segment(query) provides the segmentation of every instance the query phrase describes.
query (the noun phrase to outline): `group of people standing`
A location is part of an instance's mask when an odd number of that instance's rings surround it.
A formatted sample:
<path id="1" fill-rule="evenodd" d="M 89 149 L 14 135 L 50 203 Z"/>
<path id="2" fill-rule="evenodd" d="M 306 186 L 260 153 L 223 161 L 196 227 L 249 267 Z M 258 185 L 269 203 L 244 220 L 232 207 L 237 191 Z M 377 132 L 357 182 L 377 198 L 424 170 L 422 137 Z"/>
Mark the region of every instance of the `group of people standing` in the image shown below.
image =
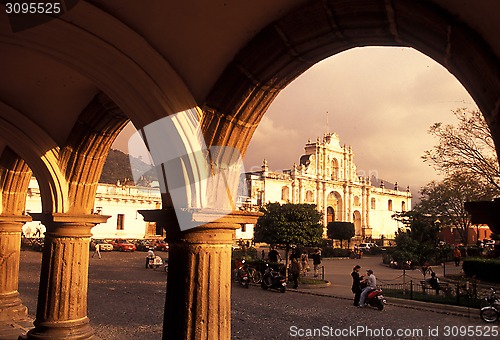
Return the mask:
<path id="1" fill-rule="evenodd" d="M 297 248 L 293 248 L 290 257 L 290 273 L 292 277 L 294 284 L 293 288 L 298 288 L 298 280 L 300 275 L 305 276 L 310 269 L 309 260 L 309 256 L 306 250 L 300 252 Z M 315 249 L 315 250 L 311 256 L 313 263 L 314 277 L 318 277 L 320 267 L 321 263 L 321 252 L 319 249 Z M 270 262 L 281 262 L 282 258 L 275 246 L 272 246 L 267 256 L 267 260 Z M 262 260 L 266 259 L 265 258 L 265 252 L 266 251 L 262 250 Z"/>
<path id="2" fill-rule="evenodd" d="M 367 295 L 372 291 L 376 289 L 376 278 L 374 274 L 373 275 L 373 270 L 369 269 L 366 271 L 367 275 L 365 276 L 359 274 L 361 267 L 357 264 L 353 269 L 351 275 L 353 279 L 352 288 L 352 292 L 355 293 L 353 306 L 365 307 L 366 305 L 365 303 Z"/>
<path id="3" fill-rule="evenodd" d="M 291 263 L 290 268 L 292 276 L 294 283 L 294 289 L 298 288 L 298 279 L 300 275 L 305 276 L 310 268 L 309 261 L 309 257 L 308 252 L 304 250 L 299 256 L 299 251 L 292 252 L 290 257 Z M 316 249 L 312 255 L 311 253 L 311 258 L 313 259 L 313 263 L 314 277 L 317 277 L 319 270 L 321 262 L 321 254 L 319 249 Z"/>

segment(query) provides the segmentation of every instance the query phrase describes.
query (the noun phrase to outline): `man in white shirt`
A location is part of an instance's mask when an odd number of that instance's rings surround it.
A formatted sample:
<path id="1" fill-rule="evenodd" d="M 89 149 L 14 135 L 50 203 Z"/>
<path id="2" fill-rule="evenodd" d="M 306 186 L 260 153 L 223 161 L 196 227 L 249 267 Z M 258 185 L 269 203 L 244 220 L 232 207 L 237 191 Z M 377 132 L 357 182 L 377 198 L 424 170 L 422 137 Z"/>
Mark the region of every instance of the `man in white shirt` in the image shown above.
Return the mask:
<path id="1" fill-rule="evenodd" d="M 92 253 L 92 258 L 97 254 L 99 259 L 101 259 L 100 246 L 100 244 L 99 243 L 95 243 L 95 250 L 93 254 Z"/>
<path id="2" fill-rule="evenodd" d="M 365 305 L 365 301 L 368 294 L 372 291 L 376 289 L 376 278 L 371 269 L 367 270 L 367 275 L 363 280 L 367 285 L 362 291 L 360 298 L 359 307 L 364 307 Z"/>

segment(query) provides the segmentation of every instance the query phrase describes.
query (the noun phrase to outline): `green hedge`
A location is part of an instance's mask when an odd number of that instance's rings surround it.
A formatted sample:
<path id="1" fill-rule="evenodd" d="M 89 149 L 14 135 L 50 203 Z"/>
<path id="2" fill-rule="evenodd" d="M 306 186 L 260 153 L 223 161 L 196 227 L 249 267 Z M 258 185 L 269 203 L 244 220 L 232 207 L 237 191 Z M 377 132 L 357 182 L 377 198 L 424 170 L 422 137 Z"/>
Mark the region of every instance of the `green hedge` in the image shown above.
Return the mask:
<path id="1" fill-rule="evenodd" d="M 491 259 L 473 258 L 463 260 L 463 269 L 465 274 L 470 277 L 475 276 L 477 279 L 490 281 L 493 282 L 500 282 L 500 259 Z"/>
<path id="2" fill-rule="evenodd" d="M 321 251 L 322 258 L 341 257 L 349 257 L 351 252 L 351 250 L 349 249 L 339 248 L 324 247 Z"/>

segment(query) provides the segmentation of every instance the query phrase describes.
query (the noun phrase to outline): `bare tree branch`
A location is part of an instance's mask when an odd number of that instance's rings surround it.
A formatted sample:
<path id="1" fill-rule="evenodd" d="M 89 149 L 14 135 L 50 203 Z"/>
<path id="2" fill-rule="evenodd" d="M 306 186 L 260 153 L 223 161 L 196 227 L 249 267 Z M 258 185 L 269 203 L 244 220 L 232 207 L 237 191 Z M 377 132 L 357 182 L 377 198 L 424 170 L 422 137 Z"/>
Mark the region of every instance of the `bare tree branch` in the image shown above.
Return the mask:
<path id="1" fill-rule="evenodd" d="M 494 142 L 489 129 L 480 111 L 476 110 L 470 111 L 466 109 L 458 109 L 453 112 L 458 121 L 456 126 L 448 124 L 436 123 L 429 128 L 429 133 L 436 138 L 438 142 L 433 149 L 425 151 L 422 157 L 424 161 L 430 163 L 438 172 L 450 175 L 454 173 L 464 173 L 475 176 L 488 183 L 500 190 L 500 170 Z"/>

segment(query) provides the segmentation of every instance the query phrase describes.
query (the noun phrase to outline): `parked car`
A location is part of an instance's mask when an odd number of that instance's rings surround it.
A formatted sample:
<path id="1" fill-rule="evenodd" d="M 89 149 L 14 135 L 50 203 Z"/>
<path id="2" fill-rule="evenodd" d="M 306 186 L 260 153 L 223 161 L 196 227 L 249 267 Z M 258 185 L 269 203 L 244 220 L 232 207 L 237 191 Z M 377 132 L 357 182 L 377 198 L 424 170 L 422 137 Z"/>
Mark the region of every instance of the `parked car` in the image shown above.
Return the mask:
<path id="1" fill-rule="evenodd" d="M 99 245 L 100 251 L 113 251 L 114 249 L 113 245 L 103 240 L 94 240 L 93 243 L 94 243 L 93 250 L 95 250 L 95 247 L 98 243 Z"/>
<path id="2" fill-rule="evenodd" d="M 157 241 L 155 245 L 155 249 L 157 250 L 164 251 L 168 251 L 169 249 L 169 244 L 163 241 Z"/>
<path id="3" fill-rule="evenodd" d="M 113 247 L 114 250 L 123 251 L 129 251 L 133 252 L 136 250 L 136 246 L 128 241 L 124 239 L 116 239 L 110 242 L 110 243 Z"/>
<path id="4" fill-rule="evenodd" d="M 491 239 L 489 240 L 485 240 L 484 242 L 484 246 L 493 247 L 495 245 L 496 241 L 495 240 L 491 240 Z"/>
<path id="5" fill-rule="evenodd" d="M 370 251 L 370 249 L 377 247 L 379 247 L 374 243 L 361 243 L 358 247 L 359 250 L 362 251 L 366 252 Z"/>
<path id="6" fill-rule="evenodd" d="M 144 240 L 139 240 L 135 243 L 137 252 L 138 251 L 148 251 L 153 245 L 152 246 L 153 241 L 148 239 L 142 239 Z"/>

